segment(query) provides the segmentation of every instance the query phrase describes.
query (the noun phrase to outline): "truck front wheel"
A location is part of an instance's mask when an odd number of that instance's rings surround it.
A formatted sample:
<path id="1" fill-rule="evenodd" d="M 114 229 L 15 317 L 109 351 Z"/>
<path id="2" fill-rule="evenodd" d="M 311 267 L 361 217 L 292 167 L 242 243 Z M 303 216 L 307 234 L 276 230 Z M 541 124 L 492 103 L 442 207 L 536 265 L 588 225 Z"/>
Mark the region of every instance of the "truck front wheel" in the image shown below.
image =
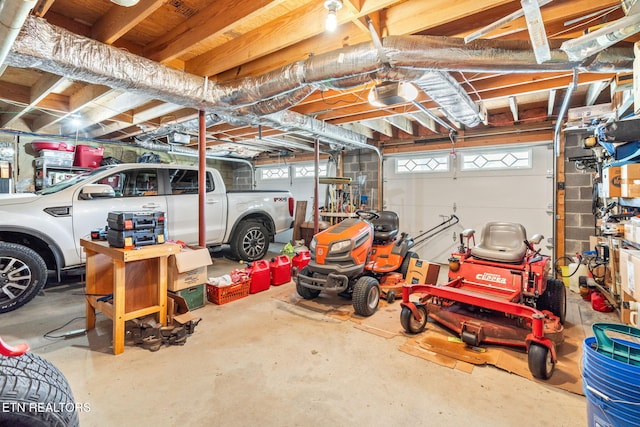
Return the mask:
<path id="1" fill-rule="evenodd" d="M 45 285 L 47 277 L 47 267 L 41 256 L 30 248 L 17 244 L 0 242 L 0 313 L 8 312 L 16 309 L 24 305 L 36 296 Z"/>
<path id="2" fill-rule="evenodd" d="M 247 221 L 239 225 L 230 243 L 232 255 L 237 259 L 250 262 L 262 259 L 266 256 L 269 245 L 269 236 L 267 231 L 262 223 L 254 221 Z"/>

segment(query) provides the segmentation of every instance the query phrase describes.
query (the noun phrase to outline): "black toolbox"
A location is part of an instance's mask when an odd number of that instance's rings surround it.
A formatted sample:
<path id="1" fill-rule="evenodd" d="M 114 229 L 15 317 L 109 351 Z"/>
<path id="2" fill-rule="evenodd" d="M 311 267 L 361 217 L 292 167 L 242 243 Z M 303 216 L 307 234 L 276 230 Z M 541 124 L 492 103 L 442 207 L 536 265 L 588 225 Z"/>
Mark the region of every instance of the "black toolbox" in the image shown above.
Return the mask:
<path id="1" fill-rule="evenodd" d="M 113 211 L 108 214 L 107 222 L 109 229 L 120 230 L 143 230 L 160 228 L 164 228 L 165 217 L 164 212 L 150 211 L 140 211 L 136 212 L 120 211 Z"/>
<path id="2" fill-rule="evenodd" d="M 136 230 L 117 230 L 109 228 L 107 232 L 107 240 L 110 246 L 121 248 L 130 249 L 150 245 L 161 244 L 165 242 L 164 227 L 159 227 Z"/>

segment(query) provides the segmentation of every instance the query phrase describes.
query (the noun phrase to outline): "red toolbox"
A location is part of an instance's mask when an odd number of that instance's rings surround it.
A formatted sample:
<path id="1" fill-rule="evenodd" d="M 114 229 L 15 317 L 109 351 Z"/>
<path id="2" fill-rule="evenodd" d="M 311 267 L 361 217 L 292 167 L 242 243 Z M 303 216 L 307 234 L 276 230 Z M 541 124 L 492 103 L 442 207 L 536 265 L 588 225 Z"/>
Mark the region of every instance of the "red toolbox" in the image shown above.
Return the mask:
<path id="1" fill-rule="evenodd" d="M 280 255 L 271 259 L 270 265 L 270 269 L 271 285 L 278 286 L 287 283 L 291 280 L 291 262 L 290 258 L 286 255 Z"/>
<path id="2" fill-rule="evenodd" d="M 86 145 L 76 145 L 76 151 L 73 165 L 77 167 L 90 168 L 95 168 L 99 167 L 103 157 L 104 149 L 103 147 L 93 147 Z"/>

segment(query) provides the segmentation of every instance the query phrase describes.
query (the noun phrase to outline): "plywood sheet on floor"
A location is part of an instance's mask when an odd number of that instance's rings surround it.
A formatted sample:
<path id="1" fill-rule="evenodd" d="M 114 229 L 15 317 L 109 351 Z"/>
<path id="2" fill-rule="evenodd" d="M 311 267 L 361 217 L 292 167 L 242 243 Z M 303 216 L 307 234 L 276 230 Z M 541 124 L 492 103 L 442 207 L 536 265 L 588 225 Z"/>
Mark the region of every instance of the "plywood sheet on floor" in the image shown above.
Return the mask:
<path id="1" fill-rule="evenodd" d="M 430 321 L 425 332 L 414 336 L 406 334 L 402 328 L 399 320 L 401 307 L 399 301 L 390 304 L 381 299 L 378 311 L 371 317 L 363 317 L 355 314 L 350 300 L 331 294 L 321 293 L 319 297 L 313 300 L 304 300 L 296 292 L 292 284 L 275 291 L 273 297 L 297 306 L 325 314 L 335 319 L 354 322 L 356 328 L 388 339 L 397 336 L 406 336 L 406 341 L 399 346 L 399 350 L 412 355 L 446 367 L 470 373 L 475 365 L 492 365 L 498 368 L 535 381 L 528 368 L 527 355 L 523 350 L 506 347 L 488 345 L 473 349 L 461 342 L 454 334 L 435 323 Z M 583 317 L 593 318 L 592 309 L 576 295 L 568 295 L 565 331 L 565 340 L 558 348 L 558 363 L 552 378 L 544 383 L 576 394 L 583 394 L 580 367 L 582 352 L 582 343 L 589 326 L 583 325 Z M 597 320 L 609 318 L 601 315 Z"/>

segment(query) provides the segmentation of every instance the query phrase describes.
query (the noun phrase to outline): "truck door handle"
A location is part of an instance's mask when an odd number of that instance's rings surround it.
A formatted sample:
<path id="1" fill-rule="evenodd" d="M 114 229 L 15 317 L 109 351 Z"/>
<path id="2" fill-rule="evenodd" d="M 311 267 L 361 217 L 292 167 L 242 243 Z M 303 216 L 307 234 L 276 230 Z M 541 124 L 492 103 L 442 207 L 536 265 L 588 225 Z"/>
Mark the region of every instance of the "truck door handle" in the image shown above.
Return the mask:
<path id="1" fill-rule="evenodd" d="M 159 208 L 160 206 L 159 204 L 153 203 L 148 203 L 150 204 L 146 204 L 142 205 L 143 208 L 152 209 Z"/>

